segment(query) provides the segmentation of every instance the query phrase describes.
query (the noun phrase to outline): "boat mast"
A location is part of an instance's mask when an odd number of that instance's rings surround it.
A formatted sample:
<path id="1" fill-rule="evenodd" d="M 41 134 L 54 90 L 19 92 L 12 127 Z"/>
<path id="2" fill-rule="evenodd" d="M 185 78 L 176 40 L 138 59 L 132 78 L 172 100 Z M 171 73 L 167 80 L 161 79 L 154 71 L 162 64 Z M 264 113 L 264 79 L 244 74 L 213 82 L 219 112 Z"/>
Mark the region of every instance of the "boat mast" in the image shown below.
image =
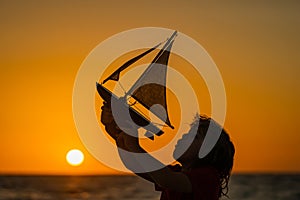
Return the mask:
<path id="1" fill-rule="evenodd" d="M 171 46 L 171 42 L 175 37 L 176 35 L 177 37 L 177 31 L 174 31 L 174 32 L 163 47 L 156 56 L 151 63 L 151 64 L 156 62 L 163 53 L 168 47 L 170 44 Z M 151 65 L 150 65 L 139 78 L 135 83 L 129 90 L 125 95 L 125 97 L 126 97 L 132 94 L 133 92 L 133 90 L 135 90 L 137 85 L 139 84 L 140 80 L 142 80 L 147 73 L 151 68 Z"/>

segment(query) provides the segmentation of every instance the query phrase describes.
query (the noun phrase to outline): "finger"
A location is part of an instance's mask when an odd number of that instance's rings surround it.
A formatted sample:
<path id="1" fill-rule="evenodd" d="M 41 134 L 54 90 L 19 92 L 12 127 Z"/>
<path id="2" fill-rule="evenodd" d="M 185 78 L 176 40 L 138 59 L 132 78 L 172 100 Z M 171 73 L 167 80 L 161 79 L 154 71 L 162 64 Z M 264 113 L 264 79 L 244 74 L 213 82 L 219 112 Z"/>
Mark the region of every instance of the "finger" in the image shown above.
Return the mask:
<path id="1" fill-rule="evenodd" d="M 103 105 L 101 108 L 102 111 L 110 111 L 111 113 L 111 107 L 105 106 Z"/>
<path id="2" fill-rule="evenodd" d="M 112 122 L 113 120 L 114 122 L 114 118 L 112 114 L 111 110 L 104 106 L 102 106 L 101 110 L 102 108 L 101 117 L 101 121 L 104 125 Z"/>
<path id="3" fill-rule="evenodd" d="M 125 141 L 123 135 L 124 137 L 123 133 L 120 133 L 120 134 L 116 140 L 116 142 L 117 146 L 123 149 L 123 150 L 127 150 L 127 148 L 125 144 Z"/>
<path id="4" fill-rule="evenodd" d="M 114 139 L 116 140 L 118 137 L 119 132 L 117 130 L 113 125 L 106 125 L 105 128 L 106 132 Z"/>
<path id="5" fill-rule="evenodd" d="M 114 121 L 113 116 L 106 113 L 101 113 L 101 122 L 104 126 L 105 125 L 112 123 Z"/>

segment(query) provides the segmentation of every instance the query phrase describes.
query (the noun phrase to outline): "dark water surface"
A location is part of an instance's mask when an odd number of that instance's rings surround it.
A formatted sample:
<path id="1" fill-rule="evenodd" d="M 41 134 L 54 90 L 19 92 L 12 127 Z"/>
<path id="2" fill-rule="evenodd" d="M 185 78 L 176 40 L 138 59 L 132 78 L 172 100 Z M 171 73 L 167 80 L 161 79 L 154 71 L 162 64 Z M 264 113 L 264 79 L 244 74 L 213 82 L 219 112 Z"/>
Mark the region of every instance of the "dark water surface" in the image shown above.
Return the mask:
<path id="1" fill-rule="evenodd" d="M 142 179 L 134 176 L 0 176 L 0 200 L 75 200 L 79 199 L 98 200 L 123 200 L 158 200 L 161 193 L 154 191 L 153 185 Z M 233 175 L 230 184 L 230 199 L 237 200 L 285 200 L 300 200 L 300 175 L 257 175 L 253 174 L 249 175 Z"/>

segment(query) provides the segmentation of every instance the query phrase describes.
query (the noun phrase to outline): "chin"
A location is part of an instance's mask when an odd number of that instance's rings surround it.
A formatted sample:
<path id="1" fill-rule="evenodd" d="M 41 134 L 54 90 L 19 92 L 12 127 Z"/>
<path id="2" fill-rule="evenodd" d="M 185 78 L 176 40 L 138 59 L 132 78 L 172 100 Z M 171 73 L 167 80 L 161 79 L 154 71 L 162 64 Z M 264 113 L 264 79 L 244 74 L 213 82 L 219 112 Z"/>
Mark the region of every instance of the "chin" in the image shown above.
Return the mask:
<path id="1" fill-rule="evenodd" d="M 180 162 L 182 155 L 183 157 L 184 151 L 181 149 L 175 148 L 174 152 L 173 153 L 173 158 L 178 161 Z"/>
<path id="2" fill-rule="evenodd" d="M 173 157 L 175 160 L 179 160 L 178 159 L 176 152 L 174 150 L 173 155 Z"/>

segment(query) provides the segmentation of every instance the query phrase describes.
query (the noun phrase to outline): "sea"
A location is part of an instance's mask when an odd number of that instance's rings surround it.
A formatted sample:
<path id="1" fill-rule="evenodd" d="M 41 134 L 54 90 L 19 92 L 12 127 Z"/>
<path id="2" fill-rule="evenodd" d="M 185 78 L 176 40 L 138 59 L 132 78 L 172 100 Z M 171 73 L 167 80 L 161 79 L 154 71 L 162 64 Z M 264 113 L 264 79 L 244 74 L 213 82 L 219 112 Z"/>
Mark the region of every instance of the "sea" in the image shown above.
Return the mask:
<path id="1" fill-rule="evenodd" d="M 136 176 L 12 176 L 0 176 L 0 200 L 159 200 L 160 196 L 160 192 L 155 191 L 153 184 L 146 181 Z M 230 183 L 229 198 L 223 198 L 221 199 L 244 200 L 300 200 L 300 174 L 289 175 L 277 174 L 234 174 L 231 178 Z"/>

